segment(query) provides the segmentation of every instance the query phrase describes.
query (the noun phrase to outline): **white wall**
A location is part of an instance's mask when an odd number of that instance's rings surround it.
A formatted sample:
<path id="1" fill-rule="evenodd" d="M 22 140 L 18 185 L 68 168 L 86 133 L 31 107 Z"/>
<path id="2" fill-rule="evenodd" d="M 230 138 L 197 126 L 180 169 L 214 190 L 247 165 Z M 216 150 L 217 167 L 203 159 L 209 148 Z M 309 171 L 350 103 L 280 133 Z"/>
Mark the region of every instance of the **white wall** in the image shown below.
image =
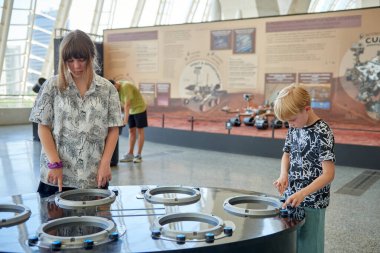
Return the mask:
<path id="1" fill-rule="evenodd" d="M 24 124 L 28 124 L 30 123 L 28 119 L 31 112 L 31 108 L 0 108 L 0 125 L 9 125 Z"/>

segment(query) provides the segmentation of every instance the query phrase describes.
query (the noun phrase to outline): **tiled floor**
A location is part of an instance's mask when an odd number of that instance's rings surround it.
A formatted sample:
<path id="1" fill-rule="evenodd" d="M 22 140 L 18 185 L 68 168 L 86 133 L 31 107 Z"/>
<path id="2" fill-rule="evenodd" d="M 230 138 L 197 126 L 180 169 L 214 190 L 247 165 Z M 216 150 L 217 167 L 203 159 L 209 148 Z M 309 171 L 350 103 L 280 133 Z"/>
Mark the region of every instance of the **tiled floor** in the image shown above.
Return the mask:
<path id="1" fill-rule="evenodd" d="M 232 154 L 192 149 L 182 147 L 146 142 L 143 154 L 143 160 L 142 164 L 120 163 L 113 169 L 113 179 L 110 185 L 180 185 L 234 188 L 251 190 L 268 194 L 277 194 L 271 183 L 278 177 L 280 160 L 276 159 Z M 379 171 L 368 170 L 360 168 L 337 166 L 335 179 L 332 185 L 331 203 L 327 210 L 326 217 L 326 229 L 325 252 L 330 253 L 344 252 L 349 253 L 357 253 L 380 252 L 380 188 Z M 41 147 L 39 142 L 33 141 L 31 125 L 19 125 L 15 126 L 0 126 L 0 197 L 35 192 L 39 176 L 39 155 Z M 120 135 L 119 151 L 122 155 L 127 149 L 127 138 Z"/>

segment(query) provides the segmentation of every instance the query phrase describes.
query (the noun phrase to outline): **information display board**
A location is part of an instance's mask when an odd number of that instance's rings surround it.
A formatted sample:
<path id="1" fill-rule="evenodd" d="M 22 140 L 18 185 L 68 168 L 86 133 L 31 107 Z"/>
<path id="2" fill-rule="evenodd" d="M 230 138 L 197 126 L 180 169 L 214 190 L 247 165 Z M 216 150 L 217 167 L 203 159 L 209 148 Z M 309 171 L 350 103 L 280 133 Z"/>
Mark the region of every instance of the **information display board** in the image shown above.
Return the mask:
<path id="1" fill-rule="evenodd" d="M 312 95 L 312 108 L 330 113 L 323 116 L 327 121 L 330 114 L 334 120 L 348 120 L 347 113 L 350 120 L 363 120 L 371 123 L 380 121 L 380 26 L 380 8 L 365 9 L 336 12 L 214 22 L 109 30 L 104 30 L 104 74 L 106 78 L 117 80 L 126 79 L 136 84 L 155 84 L 154 101 L 149 95 L 149 103 L 151 110 L 159 106 L 161 112 L 183 115 L 185 113 L 197 116 L 220 117 L 227 111 L 222 108 L 239 108 L 244 103 L 242 93 L 254 94 L 256 104 L 273 101 L 279 89 L 293 83 L 305 84 Z"/>

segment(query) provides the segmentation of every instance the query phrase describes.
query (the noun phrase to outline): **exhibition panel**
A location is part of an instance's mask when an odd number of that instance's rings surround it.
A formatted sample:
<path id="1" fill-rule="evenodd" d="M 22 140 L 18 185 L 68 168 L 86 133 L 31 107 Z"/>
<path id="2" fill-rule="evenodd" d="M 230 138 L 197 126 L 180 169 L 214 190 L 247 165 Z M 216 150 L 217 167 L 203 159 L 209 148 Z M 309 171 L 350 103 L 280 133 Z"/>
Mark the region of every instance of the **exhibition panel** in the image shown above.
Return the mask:
<path id="1" fill-rule="evenodd" d="M 283 139 L 286 134 L 286 122 L 278 122 L 273 112 L 272 103 L 281 89 L 293 83 L 303 85 L 311 95 L 311 106 L 321 118 L 327 122 L 334 132 L 336 143 L 380 147 L 380 131 L 379 69 L 380 32 L 378 28 L 380 7 L 365 9 L 259 18 L 164 26 L 126 28 L 104 30 L 103 42 L 104 77 L 116 80 L 126 80 L 135 84 L 140 90 L 148 104 L 148 114 L 151 126 L 194 131 Z M 226 122 L 230 122 L 232 129 L 225 129 Z"/>

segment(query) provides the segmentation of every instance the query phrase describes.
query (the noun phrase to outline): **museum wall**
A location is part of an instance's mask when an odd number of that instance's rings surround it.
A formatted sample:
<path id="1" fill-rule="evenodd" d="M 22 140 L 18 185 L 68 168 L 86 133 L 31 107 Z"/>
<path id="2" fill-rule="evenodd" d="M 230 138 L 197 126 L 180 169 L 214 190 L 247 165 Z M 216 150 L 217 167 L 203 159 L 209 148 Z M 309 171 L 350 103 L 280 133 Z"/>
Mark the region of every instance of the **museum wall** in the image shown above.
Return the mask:
<path id="1" fill-rule="evenodd" d="M 149 106 L 148 112 L 152 120 L 157 115 L 164 115 L 167 122 L 183 117 L 223 124 L 232 117 L 242 115 L 247 116 L 256 112 L 258 108 L 266 108 L 265 113 L 270 117 L 270 106 L 280 89 L 292 83 L 305 84 L 312 97 L 312 106 L 322 118 L 331 124 L 343 138 L 353 132 L 369 132 L 380 135 L 380 27 L 380 8 L 371 8 L 358 10 L 313 14 L 202 23 L 151 27 L 105 30 L 103 42 L 104 59 L 104 76 L 115 81 L 130 81 L 140 88 Z M 376 137 L 371 136 L 371 145 L 380 146 L 380 141 L 373 142 Z"/>

